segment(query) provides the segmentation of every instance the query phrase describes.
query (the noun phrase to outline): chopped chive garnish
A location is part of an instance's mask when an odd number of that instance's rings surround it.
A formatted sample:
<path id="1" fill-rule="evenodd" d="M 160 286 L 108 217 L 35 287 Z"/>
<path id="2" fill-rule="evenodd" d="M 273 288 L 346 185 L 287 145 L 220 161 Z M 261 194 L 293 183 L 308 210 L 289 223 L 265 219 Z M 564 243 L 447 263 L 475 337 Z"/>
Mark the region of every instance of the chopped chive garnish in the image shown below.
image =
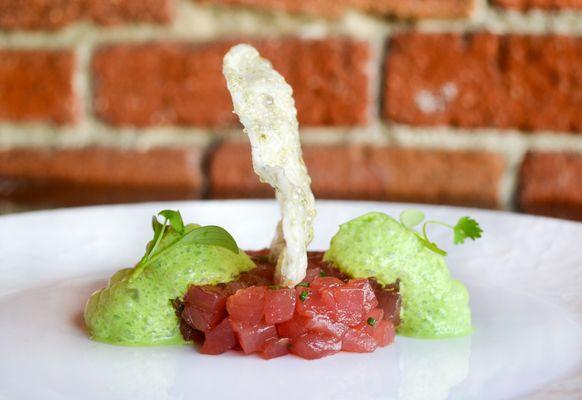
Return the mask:
<path id="1" fill-rule="evenodd" d="M 324 277 L 328 275 L 324 272 L 326 271 L 320 271 L 319 275 L 320 277 Z"/>
<path id="2" fill-rule="evenodd" d="M 309 282 L 302 282 L 298 284 L 295 286 L 304 287 L 309 287 L 310 283 L 309 285 Z"/>
<path id="3" fill-rule="evenodd" d="M 302 291 L 302 292 L 299 297 L 301 301 L 305 301 L 307 299 L 308 295 L 308 291 Z"/>
<path id="4" fill-rule="evenodd" d="M 367 324 L 371 326 L 375 326 L 376 322 L 377 322 L 375 318 L 371 317 L 370 316 L 367 320 Z"/>

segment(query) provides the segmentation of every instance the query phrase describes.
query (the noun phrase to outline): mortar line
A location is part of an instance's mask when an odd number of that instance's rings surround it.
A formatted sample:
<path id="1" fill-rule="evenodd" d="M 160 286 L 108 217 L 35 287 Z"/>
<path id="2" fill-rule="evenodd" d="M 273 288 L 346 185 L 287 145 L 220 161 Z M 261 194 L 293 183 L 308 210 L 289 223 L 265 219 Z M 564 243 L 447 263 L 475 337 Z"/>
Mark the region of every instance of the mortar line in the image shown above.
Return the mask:
<path id="1" fill-rule="evenodd" d="M 469 129 L 439 126 L 414 127 L 374 120 L 371 127 L 306 127 L 301 129 L 302 142 L 308 144 L 351 144 L 390 145 L 404 147 L 455 149 L 482 149 L 496 151 L 501 151 L 509 145 L 521 144 L 529 150 L 564 151 L 582 154 L 582 133 L 548 132 L 529 133 L 509 129 L 505 130 L 484 128 Z M 143 128 L 114 128 L 95 122 L 92 134 L 77 134 L 78 127 L 57 128 L 53 126 L 40 124 L 0 124 L 0 148 L 7 150 L 14 147 L 35 147 L 53 144 L 55 148 L 69 148 L 84 145 L 93 145 L 128 147 L 134 146 L 144 149 L 156 146 L 207 145 L 218 138 L 224 140 L 235 140 L 241 136 L 240 128 L 236 127 L 221 129 L 185 128 L 168 126 Z M 391 140 L 384 140 L 387 135 Z"/>

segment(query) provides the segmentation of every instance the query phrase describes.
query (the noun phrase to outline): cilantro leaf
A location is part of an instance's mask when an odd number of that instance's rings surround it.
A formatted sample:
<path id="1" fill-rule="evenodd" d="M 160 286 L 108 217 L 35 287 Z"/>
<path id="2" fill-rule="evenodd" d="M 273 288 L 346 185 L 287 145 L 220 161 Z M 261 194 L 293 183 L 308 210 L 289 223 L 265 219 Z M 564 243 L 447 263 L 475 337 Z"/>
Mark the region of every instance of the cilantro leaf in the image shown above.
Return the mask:
<path id="1" fill-rule="evenodd" d="M 460 244 L 464 243 L 465 239 L 469 238 L 473 240 L 480 238 L 483 231 L 482 230 L 477 221 L 467 216 L 465 216 L 460 218 L 456 225 L 454 227 L 454 244 Z"/>
<path id="2" fill-rule="evenodd" d="M 414 233 L 421 243 L 427 248 L 434 252 L 443 256 L 447 255 L 446 251 L 442 249 L 435 243 L 430 240 L 428 236 L 427 226 L 431 224 L 439 225 L 451 229 L 454 233 L 454 244 L 463 244 L 467 238 L 474 240 L 481 237 L 483 231 L 477 221 L 467 216 L 461 217 L 455 227 L 443 222 L 431 220 L 424 222 L 422 229 L 422 234 L 413 229 L 424 221 L 425 217 L 424 213 L 418 210 L 411 209 L 405 210 L 400 214 L 400 223 Z"/>
<path id="3" fill-rule="evenodd" d="M 404 210 L 401 214 L 399 218 L 402 225 L 410 229 L 420 224 L 425 218 L 424 212 L 417 210 L 413 209 Z"/>
<path id="4" fill-rule="evenodd" d="M 182 217 L 179 211 L 170 210 L 166 209 L 168 210 L 163 210 L 157 213 L 171 223 L 170 224 L 175 231 L 181 234 L 185 233 L 184 232 L 184 225 Z"/>

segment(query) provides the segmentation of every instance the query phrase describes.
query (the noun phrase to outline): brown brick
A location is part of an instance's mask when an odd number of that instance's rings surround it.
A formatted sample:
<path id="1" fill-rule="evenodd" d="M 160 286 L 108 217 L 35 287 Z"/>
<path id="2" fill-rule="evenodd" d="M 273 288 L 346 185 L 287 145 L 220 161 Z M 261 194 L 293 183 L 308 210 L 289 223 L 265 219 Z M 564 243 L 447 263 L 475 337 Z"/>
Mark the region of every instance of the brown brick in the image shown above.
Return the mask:
<path id="1" fill-rule="evenodd" d="M 391 41 L 386 63 L 386 74 L 384 100 L 384 117 L 397 122 L 414 125 L 448 125 L 464 127 L 493 127 L 529 130 L 582 131 L 582 77 L 582 38 L 562 36 L 527 36 L 513 35 L 499 36 L 484 33 L 465 36 L 454 34 L 430 34 L 409 33 L 396 36 Z"/>
<path id="2" fill-rule="evenodd" d="M 0 199 L 7 199 L 23 204 L 34 204 L 58 206 L 151 200 L 167 200 L 200 197 L 203 183 L 201 168 L 202 151 L 198 148 L 176 149 L 155 149 L 142 152 L 92 147 L 94 148 L 59 150 L 20 149 L 0 151 Z"/>
<path id="3" fill-rule="evenodd" d="M 174 125 L 227 126 L 235 123 L 236 119 L 232 112 L 232 105 L 222 73 L 222 57 L 234 42 L 214 42 L 205 44 L 164 43 L 153 43 L 136 45 L 117 45 L 100 49 L 93 58 L 95 107 L 97 115 L 112 125 Z M 336 125 L 361 125 L 367 122 L 368 90 L 368 76 L 366 70 L 369 53 L 368 44 L 344 39 L 311 40 L 284 39 L 258 42 L 253 42 L 265 57 L 269 58 L 294 88 L 300 124 L 325 126 Z"/>
<path id="4" fill-rule="evenodd" d="M 340 15 L 348 9 L 358 9 L 377 14 L 395 16 L 403 18 L 426 18 L 430 17 L 445 18 L 463 17 L 470 14 L 474 5 L 474 0 L 200 0 L 204 3 L 239 6 L 282 11 L 293 13 L 302 13 L 336 17 Z"/>
<path id="5" fill-rule="evenodd" d="M 582 0 L 491 0 L 495 5 L 504 8 L 523 11 L 533 9 L 555 10 L 566 9 L 582 9 Z"/>
<path id="6" fill-rule="evenodd" d="M 75 121 L 78 113 L 78 100 L 73 89 L 73 75 L 75 67 L 75 58 L 73 53 L 67 50 L 41 51 L 0 50 L 0 121 L 49 121 L 59 124 L 71 123 Z"/>
<path id="7" fill-rule="evenodd" d="M 526 156 L 522 165 L 520 175 L 520 189 L 518 197 L 518 202 L 521 210 L 530 213 L 572 219 L 582 221 L 582 154 L 530 152 Z"/>
<path id="8" fill-rule="evenodd" d="M 459 152 L 394 148 L 380 148 L 357 146 L 304 146 L 304 158 L 312 179 L 312 188 L 317 198 L 407 201 L 478 206 L 495 208 L 499 206 L 499 186 L 504 166 L 502 157 L 492 153 L 463 151 Z M 274 192 L 268 185 L 260 183 L 252 170 L 250 150 L 247 144 L 225 143 L 217 148 L 210 158 L 209 169 L 210 196 L 215 198 L 272 197 Z"/>
<path id="9" fill-rule="evenodd" d="M 128 22 L 143 22 L 166 23 L 170 21 L 173 9 L 173 0 L 0 0 L 0 29 L 10 30 L 17 29 L 57 29 L 83 19 L 89 19 L 101 24 L 110 25 Z"/>

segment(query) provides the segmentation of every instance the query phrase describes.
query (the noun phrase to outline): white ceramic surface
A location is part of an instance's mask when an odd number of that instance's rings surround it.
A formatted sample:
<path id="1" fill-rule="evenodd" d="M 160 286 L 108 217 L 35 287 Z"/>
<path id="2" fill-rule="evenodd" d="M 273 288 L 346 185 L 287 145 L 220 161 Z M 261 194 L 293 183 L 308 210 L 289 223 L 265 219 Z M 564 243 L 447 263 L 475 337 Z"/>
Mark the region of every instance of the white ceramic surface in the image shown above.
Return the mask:
<path id="1" fill-rule="evenodd" d="M 277 205 L 269 201 L 167 203 L 81 208 L 0 217 L 0 398 L 13 399 L 255 399 L 496 399 L 522 397 L 551 398 L 582 398 L 582 224 L 505 213 L 419 205 L 430 218 L 453 222 L 462 215 L 470 215 L 479 220 L 485 231 L 483 239 L 459 247 L 449 246 L 449 262 L 454 275 L 469 286 L 476 334 L 462 339 L 433 341 L 397 337 L 396 344 L 367 355 L 343 353 L 329 358 L 309 362 L 291 356 L 269 361 L 232 354 L 215 357 L 201 355 L 188 346 L 132 348 L 95 343 L 87 339 L 80 317 L 85 300 L 115 270 L 135 263 L 150 236 L 150 216 L 163 208 L 180 208 L 186 221 L 225 226 L 234 236 L 242 248 L 260 248 L 269 244 L 278 216 Z M 318 201 L 318 218 L 313 249 L 325 249 L 339 224 L 373 209 L 395 215 L 409 206 L 401 204 Z M 450 243 L 449 233 L 435 229 L 432 235 L 440 243 Z"/>

